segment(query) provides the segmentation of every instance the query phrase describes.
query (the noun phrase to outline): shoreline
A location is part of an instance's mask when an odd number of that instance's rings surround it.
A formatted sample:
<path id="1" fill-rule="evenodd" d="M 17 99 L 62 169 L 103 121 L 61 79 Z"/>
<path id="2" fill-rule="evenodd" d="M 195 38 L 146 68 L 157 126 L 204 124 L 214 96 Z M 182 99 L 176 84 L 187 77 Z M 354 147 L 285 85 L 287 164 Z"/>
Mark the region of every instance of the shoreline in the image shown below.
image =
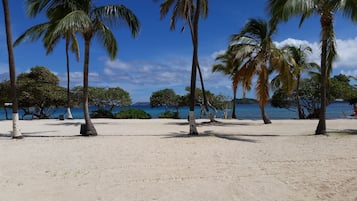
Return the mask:
<path id="1" fill-rule="evenodd" d="M 313 135 L 319 120 L 273 120 L 272 124 L 264 125 L 262 120 L 234 120 L 216 119 L 221 121 L 213 125 L 207 124 L 207 119 L 197 120 L 199 136 L 188 137 L 188 121 L 181 119 L 118 120 L 106 119 L 92 119 L 99 136 L 89 137 L 79 136 L 80 126 L 85 120 L 52 120 L 20 121 L 20 127 L 26 138 L 19 140 L 14 140 L 8 137 L 11 129 L 11 121 L 0 121 L 0 183 L 1 189 L 0 200 L 54 201 L 77 200 L 81 201 L 96 200 L 130 201 L 147 200 L 166 200 L 179 201 L 186 200 L 205 201 L 228 200 L 285 200 L 293 201 L 304 200 L 357 200 L 357 122 L 353 119 L 345 119 L 327 120 L 327 136 Z"/>

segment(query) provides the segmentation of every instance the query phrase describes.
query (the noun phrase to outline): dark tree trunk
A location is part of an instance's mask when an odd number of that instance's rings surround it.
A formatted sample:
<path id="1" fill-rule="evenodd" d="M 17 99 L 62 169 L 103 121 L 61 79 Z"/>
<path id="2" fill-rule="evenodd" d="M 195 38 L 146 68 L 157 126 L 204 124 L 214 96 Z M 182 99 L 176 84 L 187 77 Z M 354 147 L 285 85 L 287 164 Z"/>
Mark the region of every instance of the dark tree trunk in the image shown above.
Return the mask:
<path id="1" fill-rule="evenodd" d="M 89 54 L 90 48 L 91 37 L 86 37 L 85 35 L 85 47 L 84 62 L 83 81 L 83 108 L 85 121 L 85 125 L 83 129 L 80 130 L 82 130 L 81 134 L 87 136 L 93 136 L 97 135 L 97 132 L 90 118 L 89 114 L 88 95 L 88 86 L 89 66 L 89 60 L 90 52 Z"/>
<path id="2" fill-rule="evenodd" d="M 9 72 L 10 75 L 11 89 L 13 116 L 12 114 L 13 121 L 13 126 L 12 137 L 17 139 L 24 138 L 19 130 L 19 129 L 17 124 L 19 119 L 18 114 L 18 106 L 16 80 L 16 69 L 13 50 L 11 26 L 10 13 L 8 2 L 7 0 L 2 0 L 4 12 L 5 23 L 6 31 L 6 35 L 8 52 Z"/>
<path id="3" fill-rule="evenodd" d="M 200 0 L 197 0 L 197 2 L 193 20 L 193 23 L 191 27 L 191 33 L 193 46 L 193 50 L 192 67 L 191 74 L 190 95 L 190 99 L 189 124 L 190 128 L 189 134 L 192 135 L 198 135 L 197 127 L 195 121 L 194 111 L 195 103 L 196 80 L 198 63 L 198 24 L 200 13 Z"/>
<path id="4" fill-rule="evenodd" d="M 297 78 L 296 94 L 296 101 L 298 113 L 299 119 L 306 119 L 306 117 L 303 109 L 300 102 L 299 88 L 300 86 L 300 73 Z"/>
<path id="5" fill-rule="evenodd" d="M 321 103 L 319 119 L 319 122 L 315 132 L 316 135 L 325 134 L 326 134 L 326 106 L 327 102 L 326 99 L 327 79 L 327 57 L 328 29 L 329 23 L 332 23 L 332 19 L 327 18 L 323 15 L 321 18 L 322 36 L 321 57 Z"/>
<path id="6" fill-rule="evenodd" d="M 70 72 L 69 55 L 69 39 L 70 38 L 66 37 L 66 61 L 67 77 L 67 111 L 68 119 L 73 119 L 70 108 Z"/>
<path id="7" fill-rule="evenodd" d="M 268 116 L 267 115 L 265 111 L 265 106 L 264 105 L 260 105 L 260 108 L 262 117 L 264 124 L 271 124 L 272 123 Z"/>
<path id="8" fill-rule="evenodd" d="M 238 118 L 236 116 L 236 98 L 237 90 L 237 86 L 232 87 L 234 88 L 233 91 L 233 104 L 232 108 L 233 106 L 232 111 L 232 118 L 234 119 Z"/>
<path id="9" fill-rule="evenodd" d="M 212 116 L 209 110 L 209 106 L 206 93 L 205 90 L 203 78 L 201 70 L 199 64 L 198 60 L 197 62 L 197 69 L 199 73 L 200 80 L 203 96 L 204 103 L 204 107 L 209 117 L 211 123 L 212 122 L 216 122 L 213 115 Z"/>

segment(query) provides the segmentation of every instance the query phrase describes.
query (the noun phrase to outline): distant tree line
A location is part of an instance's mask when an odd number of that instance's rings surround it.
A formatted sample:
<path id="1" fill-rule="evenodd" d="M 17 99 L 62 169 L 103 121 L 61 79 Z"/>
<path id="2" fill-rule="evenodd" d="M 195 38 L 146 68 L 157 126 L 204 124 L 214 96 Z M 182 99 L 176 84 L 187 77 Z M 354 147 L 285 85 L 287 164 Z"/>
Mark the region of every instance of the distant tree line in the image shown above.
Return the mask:
<path id="1" fill-rule="evenodd" d="M 34 118 L 45 119 L 50 118 L 53 108 L 63 107 L 67 107 L 67 89 L 59 85 L 59 78 L 46 68 L 42 66 L 37 66 L 30 69 L 30 72 L 26 73 L 22 73 L 17 76 L 17 91 L 19 103 L 19 107 L 23 112 L 22 118 L 27 115 L 30 115 Z M 88 87 L 89 95 L 89 104 L 99 108 L 108 107 L 110 111 L 114 109 L 114 107 L 123 107 L 131 104 L 131 98 L 129 93 L 120 87 L 113 88 L 93 87 Z M 5 103 L 11 103 L 10 82 L 8 81 L 4 81 L 0 83 L 0 105 L 6 109 Z M 83 86 L 78 86 L 70 89 L 70 107 L 77 107 L 81 105 L 83 97 Z"/>

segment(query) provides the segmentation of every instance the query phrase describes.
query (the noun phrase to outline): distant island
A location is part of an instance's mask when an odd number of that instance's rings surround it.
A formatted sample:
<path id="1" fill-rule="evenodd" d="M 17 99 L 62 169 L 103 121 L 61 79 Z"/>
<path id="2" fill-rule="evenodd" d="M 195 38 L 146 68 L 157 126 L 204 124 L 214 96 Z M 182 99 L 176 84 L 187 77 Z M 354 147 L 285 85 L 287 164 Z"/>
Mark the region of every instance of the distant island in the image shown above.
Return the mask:
<path id="1" fill-rule="evenodd" d="M 239 104 L 255 104 L 259 102 L 255 99 L 249 98 L 243 98 L 241 99 L 236 99 L 236 103 Z"/>

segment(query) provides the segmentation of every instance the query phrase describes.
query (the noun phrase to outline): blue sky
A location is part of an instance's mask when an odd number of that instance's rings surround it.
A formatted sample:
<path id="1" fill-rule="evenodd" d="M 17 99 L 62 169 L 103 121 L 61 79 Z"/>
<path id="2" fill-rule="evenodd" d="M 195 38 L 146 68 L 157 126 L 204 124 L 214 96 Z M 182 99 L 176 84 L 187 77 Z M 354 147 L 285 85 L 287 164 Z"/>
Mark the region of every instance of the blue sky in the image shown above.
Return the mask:
<path id="1" fill-rule="evenodd" d="M 185 94 L 185 87 L 189 85 L 191 64 L 192 46 L 188 29 L 181 34 L 181 22 L 177 23 L 177 31 L 169 31 L 169 15 L 165 20 L 160 20 L 159 7 L 159 1 L 155 3 L 150 0 L 95 0 L 96 5 L 110 3 L 120 3 L 125 5 L 135 13 L 141 22 L 141 31 L 137 38 L 132 38 L 128 29 L 122 23 L 113 28 L 119 45 L 119 51 L 116 59 L 111 61 L 102 47 L 97 41 L 93 40 L 90 59 L 90 75 L 89 82 L 90 86 L 111 87 L 121 87 L 129 92 L 134 102 L 141 101 L 148 101 L 152 92 L 166 88 L 172 88 L 179 94 Z M 266 9 L 266 1 L 260 0 L 247 1 L 227 0 L 223 1 L 211 0 L 209 6 L 209 14 L 207 19 L 200 21 L 199 40 L 199 57 L 207 89 L 215 93 L 232 97 L 231 83 L 228 78 L 218 73 L 211 73 L 211 68 L 215 61 L 215 56 L 226 49 L 230 34 L 238 33 L 249 18 L 267 18 Z M 59 43 L 52 54 L 46 56 L 41 41 L 23 43 L 15 48 L 15 60 L 17 73 L 26 72 L 32 67 L 37 65 L 47 67 L 61 79 L 61 85 L 65 86 L 66 80 L 65 55 L 64 42 Z M 333 74 L 342 73 L 348 75 L 357 76 L 357 23 L 353 23 L 341 16 L 335 16 L 335 26 L 339 57 L 334 66 Z M 285 24 L 279 25 L 278 33 L 274 36 L 274 40 L 279 46 L 289 43 L 310 45 L 314 51 L 310 59 L 319 63 L 319 41 L 320 31 L 319 18 L 315 16 L 305 21 L 302 28 L 298 28 L 298 19 L 294 19 Z M 12 31 L 14 40 L 29 27 L 47 21 L 43 16 L 31 19 L 26 16 L 26 8 L 22 0 L 9 0 L 12 20 Z M 0 75 L 6 75 L 8 68 L 3 15 L 0 15 Z M 83 56 L 78 63 L 71 54 L 71 87 L 82 85 Z M 81 57 L 84 45 L 80 36 Z M 254 97 L 255 93 L 253 89 L 247 96 Z"/>

